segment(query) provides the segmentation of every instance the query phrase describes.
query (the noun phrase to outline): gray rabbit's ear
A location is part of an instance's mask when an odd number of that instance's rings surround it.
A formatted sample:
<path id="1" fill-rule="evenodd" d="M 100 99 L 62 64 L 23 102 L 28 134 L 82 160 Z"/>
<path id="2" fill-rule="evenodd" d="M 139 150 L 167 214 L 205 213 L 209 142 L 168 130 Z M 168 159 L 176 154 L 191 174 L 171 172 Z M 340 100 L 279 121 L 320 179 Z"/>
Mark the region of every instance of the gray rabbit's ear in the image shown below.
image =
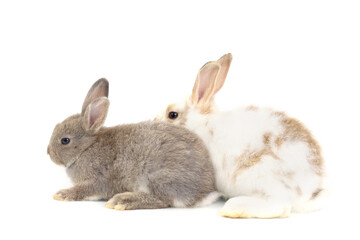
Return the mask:
<path id="1" fill-rule="evenodd" d="M 86 109 L 84 115 L 84 119 L 83 126 L 86 131 L 88 131 L 97 132 L 103 125 L 105 121 L 107 114 L 110 102 L 109 101 L 106 97 L 100 97 L 91 102 Z"/>
<path id="2" fill-rule="evenodd" d="M 90 103 L 91 103 L 96 99 L 102 97 L 108 97 L 109 89 L 109 82 L 104 78 L 102 78 L 100 79 L 94 83 L 88 92 L 83 104 L 82 109 L 81 115 L 84 116 L 86 110 Z"/>

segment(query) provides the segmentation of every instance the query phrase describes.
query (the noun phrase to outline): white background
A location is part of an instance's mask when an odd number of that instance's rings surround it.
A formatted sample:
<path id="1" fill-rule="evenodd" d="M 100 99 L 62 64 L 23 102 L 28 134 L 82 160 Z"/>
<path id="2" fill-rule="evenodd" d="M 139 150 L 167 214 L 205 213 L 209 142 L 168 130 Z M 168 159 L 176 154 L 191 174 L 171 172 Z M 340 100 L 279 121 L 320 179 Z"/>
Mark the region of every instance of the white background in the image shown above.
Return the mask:
<path id="1" fill-rule="evenodd" d="M 359 111 L 360 49 L 360 10 L 358 1 L 176 1 L 152 1 L 1 1 L 0 6 L 0 135 L 1 142 L 0 185 L 0 200 L 0 239 L 38 238 L 43 239 L 122 239 L 128 238 L 203 239 L 210 237 L 225 239 L 325 239 L 331 236 L 346 239 L 359 239 L 359 157 L 360 121 Z M 323 148 L 332 187 L 332 197 L 328 209 L 316 213 L 292 215 L 289 219 L 262 220 L 252 219 L 231 220 L 216 215 L 224 202 L 218 202 L 208 207 L 195 209 L 138 210 L 121 212 L 106 209 L 103 202 L 84 202 L 66 203 L 53 200 L 52 196 L 57 190 L 71 186 L 64 169 L 55 165 L 45 153 L 54 126 L 66 117 L 79 111 L 87 91 L 97 78 L 106 77 L 110 82 L 110 111 L 106 122 L 107 126 L 151 119 L 165 106 L 174 100 L 181 99 L 190 93 L 198 70 L 205 62 L 217 59 L 227 52 L 233 53 L 233 62 L 225 85 L 217 97 L 218 104 L 225 110 L 250 104 L 275 108 L 299 119 L 311 129 Z"/>

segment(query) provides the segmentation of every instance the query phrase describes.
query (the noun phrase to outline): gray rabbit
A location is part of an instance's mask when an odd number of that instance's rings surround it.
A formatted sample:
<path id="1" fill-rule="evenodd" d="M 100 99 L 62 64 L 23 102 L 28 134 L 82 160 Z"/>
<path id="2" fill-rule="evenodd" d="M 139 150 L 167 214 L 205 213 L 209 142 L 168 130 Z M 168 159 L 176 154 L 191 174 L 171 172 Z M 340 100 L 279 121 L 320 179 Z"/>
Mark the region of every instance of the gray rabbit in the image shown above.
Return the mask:
<path id="1" fill-rule="evenodd" d="M 67 173 L 75 186 L 59 191 L 54 195 L 54 199 L 65 201 L 90 200 L 108 200 L 106 207 L 119 210 L 138 209 L 151 209 L 171 207 L 188 207 L 203 206 L 211 203 L 217 199 L 219 195 L 215 189 L 214 169 L 209 158 L 208 152 L 202 141 L 194 134 L 184 128 L 161 122 L 143 122 L 135 124 L 121 125 L 113 127 L 103 127 L 109 105 L 108 94 L 109 84 L 106 79 L 101 79 L 94 83 L 87 95 L 83 104 L 81 113 L 69 117 L 55 127 L 48 148 L 48 154 L 56 164 L 65 166 Z"/>

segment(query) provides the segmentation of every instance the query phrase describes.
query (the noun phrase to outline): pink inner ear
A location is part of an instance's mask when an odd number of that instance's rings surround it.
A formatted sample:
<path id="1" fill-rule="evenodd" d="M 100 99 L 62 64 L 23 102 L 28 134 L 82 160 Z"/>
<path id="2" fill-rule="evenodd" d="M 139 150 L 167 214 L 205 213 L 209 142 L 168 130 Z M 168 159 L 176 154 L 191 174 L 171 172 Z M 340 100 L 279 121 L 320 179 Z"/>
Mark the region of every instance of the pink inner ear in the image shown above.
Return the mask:
<path id="1" fill-rule="evenodd" d="M 99 80 L 95 82 L 88 92 L 88 93 L 84 101 L 82 106 L 82 110 L 81 114 L 84 115 L 87 107 L 88 107 L 90 103 L 94 101 L 96 99 L 102 97 L 107 97 L 108 95 L 109 85 L 107 80 L 105 79 L 99 79 Z"/>
<path id="2" fill-rule="evenodd" d="M 200 74 L 199 79 L 198 96 L 198 101 L 200 101 L 204 96 L 207 89 L 209 88 L 210 84 L 210 79 L 208 77 L 204 76 L 201 75 L 203 74 Z"/>
<path id="3" fill-rule="evenodd" d="M 96 107 L 93 107 L 90 111 L 90 119 L 89 123 L 90 127 L 91 128 L 99 117 L 99 114 L 98 107 L 94 106 Z"/>
<path id="4" fill-rule="evenodd" d="M 105 103 L 107 102 L 102 102 L 98 101 L 90 105 L 89 123 L 89 127 L 91 128 L 95 128 L 96 129 L 101 127 L 105 119 L 107 111 L 107 106 L 109 105 Z"/>
<path id="5" fill-rule="evenodd" d="M 217 65 L 211 64 L 207 64 L 209 65 L 205 65 L 200 71 L 198 77 L 198 102 L 204 97 L 207 92 L 209 92 L 208 95 L 210 95 L 213 90 L 212 88 L 214 85 L 216 78 L 217 75 L 219 70 L 219 66 Z"/>

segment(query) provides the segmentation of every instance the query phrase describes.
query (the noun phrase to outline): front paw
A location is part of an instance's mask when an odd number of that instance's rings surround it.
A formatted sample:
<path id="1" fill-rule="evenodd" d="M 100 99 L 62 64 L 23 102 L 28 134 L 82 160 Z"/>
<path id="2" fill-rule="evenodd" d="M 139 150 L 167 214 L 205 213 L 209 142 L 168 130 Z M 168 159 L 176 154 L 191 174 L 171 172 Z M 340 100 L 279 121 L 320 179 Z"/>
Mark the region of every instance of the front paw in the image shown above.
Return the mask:
<path id="1" fill-rule="evenodd" d="M 77 201 L 82 199 L 80 198 L 82 197 L 78 196 L 77 192 L 72 189 L 64 189 L 57 192 L 57 193 L 53 195 L 53 199 L 60 201 Z"/>
<path id="2" fill-rule="evenodd" d="M 117 194 L 110 199 L 105 205 L 107 208 L 119 210 L 150 209 L 156 209 L 163 208 L 171 206 L 171 202 L 165 202 L 161 200 L 157 197 L 148 193 L 140 192 L 123 192 L 125 193 L 121 193 Z"/>
<path id="3" fill-rule="evenodd" d="M 121 193 L 116 195 L 109 200 L 106 204 L 105 207 L 110 209 L 114 209 L 122 211 L 123 210 L 128 210 L 133 209 L 133 205 L 137 200 L 133 193 L 129 192 L 124 192 L 126 193 Z"/>

